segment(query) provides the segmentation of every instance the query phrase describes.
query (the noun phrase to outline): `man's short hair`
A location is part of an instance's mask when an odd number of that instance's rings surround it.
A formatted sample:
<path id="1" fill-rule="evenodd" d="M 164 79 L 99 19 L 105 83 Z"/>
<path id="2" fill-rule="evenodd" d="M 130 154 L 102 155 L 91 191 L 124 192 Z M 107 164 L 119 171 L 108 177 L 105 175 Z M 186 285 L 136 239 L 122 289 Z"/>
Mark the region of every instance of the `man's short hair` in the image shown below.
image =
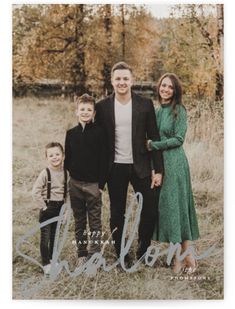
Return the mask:
<path id="1" fill-rule="evenodd" d="M 81 96 L 76 98 L 75 101 L 77 105 L 77 106 L 81 103 L 94 105 L 92 106 L 95 107 L 95 99 L 91 96 L 86 93 L 82 95 Z"/>
<path id="2" fill-rule="evenodd" d="M 132 74 L 132 69 L 126 62 L 120 61 L 122 62 L 119 62 L 113 65 L 115 66 L 112 67 L 111 73 L 113 76 L 114 71 L 117 70 L 129 70 Z"/>

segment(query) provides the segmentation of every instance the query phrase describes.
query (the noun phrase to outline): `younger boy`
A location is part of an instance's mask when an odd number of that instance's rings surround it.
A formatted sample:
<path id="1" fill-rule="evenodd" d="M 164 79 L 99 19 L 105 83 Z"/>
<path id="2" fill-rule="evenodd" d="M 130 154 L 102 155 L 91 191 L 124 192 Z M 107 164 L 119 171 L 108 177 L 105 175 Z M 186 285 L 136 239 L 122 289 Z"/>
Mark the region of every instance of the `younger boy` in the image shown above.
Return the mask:
<path id="1" fill-rule="evenodd" d="M 35 201 L 40 209 L 39 218 L 39 222 L 41 223 L 59 215 L 62 205 L 68 201 L 68 175 L 67 171 L 63 169 L 64 152 L 61 144 L 56 142 L 52 142 L 46 145 L 45 150 L 46 158 L 48 163 L 48 167 L 42 170 L 37 179 L 33 187 L 32 194 Z M 41 228 L 40 247 L 41 256 L 45 274 L 49 275 L 51 266 L 50 261 L 52 259 L 54 244 L 57 222 L 54 222 Z"/>
<path id="2" fill-rule="evenodd" d="M 70 193 L 71 205 L 73 212 L 75 223 L 75 235 L 77 246 L 77 251 L 79 260 L 78 265 L 89 259 L 95 252 L 100 252 L 101 228 L 101 205 L 102 207 L 101 195 L 105 182 L 107 167 L 105 140 L 102 129 L 94 122 L 95 112 L 95 102 L 94 98 L 85 93 L 76 100 L 77 107 L 76 114 L 78 118 L 78 125 L 67 131 L 65 142 L 65 166 L 70 174 Z M 88 241 L 86 226 L 88 218 L 89 228 L 91 237 L 89 242 L 91 246 L 87 247 Z"/>

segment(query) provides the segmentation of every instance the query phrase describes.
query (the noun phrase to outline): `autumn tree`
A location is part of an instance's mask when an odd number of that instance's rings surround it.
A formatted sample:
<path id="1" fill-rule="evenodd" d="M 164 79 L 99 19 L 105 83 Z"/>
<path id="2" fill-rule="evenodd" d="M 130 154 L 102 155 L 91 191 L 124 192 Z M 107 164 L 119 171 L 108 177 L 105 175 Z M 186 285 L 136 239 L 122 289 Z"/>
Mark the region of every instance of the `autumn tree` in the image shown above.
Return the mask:
<path id="1" fill-rule="evenodd" d="M 36 6 L 32 5 L 14 5 L 13 8 L 13 32 L 12 30 L 13 42 L 12 50 L 13 56 L 13 86 L 15 91 L 17 92 L 19 87 L 25 85 L 25 83 L 34 82 L 33 74 L 31 74 L 33 67 L 28 65 L 26 57 L 34 40 L 34 35 L 39 25 L 41 19 L 42 13 L 42 8 L 40 5 Z"/>
<path id="2" fill-rule="evenodd" d="M 202 91 L 204 96 L 207 87 L 214 85 L 214 96 L 216 100 L 223 100 L 223 61 L 222 59 L 223 55 L 221 52 L 223 48 L 223 5 L 203 5 L 189 4 L 182 6 L 183 5 L 176 6 L 176 15 L 180 10 L 181 19 L 184 20 L 182 27 L 186 34 L 186 27 L 193 29 L 194 33 L 197 33 L 197 39 L 189 45 L 189 48 L 199 49 L 199 60 L 197 64 L 197 81 L 204 80 L 204 85 L 199 85 L 198 92 Z M 211 79 L 215 79 L 215 83 L 211 83 Z M 186 42 L 190 42 L 188 38 Z M 209 72 L 210 76 L 206 76 Z M 194 77 L 196 72 L 194 70 Z M 195 84 L 198 83 L 194 80 Z"/>
<path id="3" fill-rule="evenodd" d="M 87 17 L 87 13 L 85 10 L 85 5 L 81 4 L 77 5 L 54 5 L 49 7 L 47 14 L 48 14 L 47 27 L 43 31 L 42 45 L 43 49 L 44 57 L 46 61 L 50 59 L 51 56 L 55 63 L 59 63 L 62 70 L 58 76 L 61 77 L 61 73 L 66 75 L 65 80 L 70 79 L 75 87 L 75 92 L 78 96 L 86 91 L 86 79 L 85 56 L 85 48 L 86 44 L 85 33 L 85 18 Z M 46 29 L 47 33 L 44 33 Z"/>
<path id="4" fill-rule="evenodd" d="M 80 94 L 86 91 L 98 97 L 111 93 L 110 74 L 111 68 L 114 63 L 120 61 L 125 61 L 133 67 L 136 82 L 149 81 L 155 83 L 162 73 L 169 71 L 178 74 L 183 82 L 186 93 L 197 98 L 207 97 L 221 99 L 223 90 L 223 5 L 181 5 L 175 6 L 172 15 L 168 18 L 158 19 L 152 16 L 144 5 L 124 4 L 119 5 L 103 4 L 92 5 L 78 4 L 45 4 L 43 5 L 27 5 L 15 6 L 13 10 L 13 74 L 16 84 L 19 77 L 23 80 L 33 83 L 43 80 L 47 82 L 54 80 L 64 86 L 69 85 L 74 88 L 76 93 Z"/>

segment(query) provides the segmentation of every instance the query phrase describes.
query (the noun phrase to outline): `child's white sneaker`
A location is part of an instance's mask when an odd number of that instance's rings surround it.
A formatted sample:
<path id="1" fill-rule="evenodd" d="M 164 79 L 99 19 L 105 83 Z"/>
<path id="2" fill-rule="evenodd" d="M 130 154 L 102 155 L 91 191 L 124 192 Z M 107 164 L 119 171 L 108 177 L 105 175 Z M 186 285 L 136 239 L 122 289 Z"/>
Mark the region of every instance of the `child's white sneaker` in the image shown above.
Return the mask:
<path id="1" fill-rule="evenodd" d="M 51 268 L 51 264 L 48 264 L 43 267 L 44 274 L 48 276 L 50 273 Z"/>

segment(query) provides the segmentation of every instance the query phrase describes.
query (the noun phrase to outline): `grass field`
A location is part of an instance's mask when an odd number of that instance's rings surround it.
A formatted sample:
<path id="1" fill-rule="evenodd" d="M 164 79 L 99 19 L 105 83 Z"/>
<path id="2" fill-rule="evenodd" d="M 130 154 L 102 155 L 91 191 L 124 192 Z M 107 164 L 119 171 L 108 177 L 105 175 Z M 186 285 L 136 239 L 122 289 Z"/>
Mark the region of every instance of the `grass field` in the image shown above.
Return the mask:
<path id="1" fill-rule="evenodd" d="M 192 180 L 201 237 L 195 244 L 199 254 L 215 244 L 216 248 L 210 257 L 199 261 L 198 269 L 192 278 L 185 276 L 174 278 L 171 268 L 166 265 L 166 257 L 162 256 L 155 267 L 139 267 L 137 271 L 130 274 L 113 269 L 109 272 L 100 271 L 94 276 L 82 275 L 72 278 L 64 271 L 53 281 L 48 280 L 43 281 L 43 274 L 40 267 L 28 261 L 16 253 L 16 241 L 38 222 L 38 211 L 32 201 L 31 192 L 33 184 L 38 174 L 45 167 L 44 146 L 51 141 L 59 141 L 64 145 L 65 131 L 76 124 L 73 102 L 49 99 L 23 98 L 14 100 L 13 111 L 13 267 L 13 299 L 20 299 L 223 299 L 223 120 L 219 113 L 208 110 L 202 110 L 200 117 L 195 117 L 197 110 L 192 110 L 189 114 L 189 128 L 185 145 L 185 149 L 190 163 Z M 69 232 L 60 257 L 67 260 L 72 272 L 76 265 L 76 249 L 72 242 L 74 238 L 73 219 L 69 227 Z M 20 248 L 23 253 L 34 258 L 40 262 L 39 243 L 39 232 L 27 240 Z M 107 236 L 109 235 L 109 204 L 106 190 L 103 195 L 103 211 L 102 215 L 103 229 Z M 106 246 L 104 254 L 108 264 L 114 262 L 115 258 L 112 246 Z M 24 286 L 27 280 L 30 280 L 29 287 L 31 288 L 41 282 L 41 286 L 30 293 L 25 293 L 30 290 Z M 130 187 L 129 197 L 133 194 Z"/>

